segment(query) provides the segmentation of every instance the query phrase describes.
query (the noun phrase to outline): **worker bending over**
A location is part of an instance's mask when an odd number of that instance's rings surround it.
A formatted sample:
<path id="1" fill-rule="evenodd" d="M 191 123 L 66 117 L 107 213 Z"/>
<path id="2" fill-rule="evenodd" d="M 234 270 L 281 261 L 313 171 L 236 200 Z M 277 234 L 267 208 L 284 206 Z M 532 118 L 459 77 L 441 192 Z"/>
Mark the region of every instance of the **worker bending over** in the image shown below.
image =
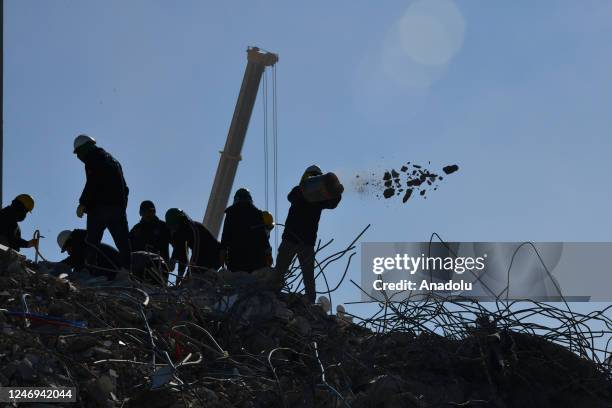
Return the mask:
<path id="1" fill-rule="evenodd" d="M 141 203 L 140 210 L 141 221 L 134 226 L 130 232 L 130 236 L 131 248 L 133 252 L 140 251 L 144 251 L 160 255 L 167 264 L 169 261 L 170 232 L 165 222 L 159 219 L 156 214 L 156 209 L 153 202 L 146 200 Z"/>
<path id="2" fill-rule="evenodd" d="M 267 234 L 267 227 L 264 221 L 264 213 L 255 206 L 250 192 L 246 189 L 241 188 L 236 191 L 233 204 L 225 210 L 225 218 L 221 242 L 221 264 L 225 263 L 230 271 L 241 271 L 250 272 L 272 264 L 272 253 Z"/>
<path id="3" fill-rule="evenodd" d="M 57 242 L 62 253 L 67 252 L 69 256 L 60 262 L 67 265 L 76 272 L 86 267 L 89 273 L 93 276 L 105 276 L 110 280 L 115 278 L 117 269 L 121 266 L 121 257 L 119 252 L 114 248 L 104 243 L 100 243 L 94 248 L 88 248 L 87 237 L 87 231 L 81 229 L 65 230 L 59 233 L 57 238 Z M 95 255 L 90 262 L 88 255 L 90 249 L 92 249 Z"/>
<path id="4" fill-rule="evenodd" d="M 305 182 L 311 177 L 322 176 L 321 168 L 314 165 L 307 168 L 300 181 L 300 185 L 293 188 L 287 197 L 291 205 L 286 220 L 281 243 L 279 247 L 275 269 L 278 279 L 284 282 L 284 278 L 293 259 L 297 255 L 301 269 L 307 298 L 311 303 L 315 302 L 316 295 L 314 269 L 315 254 L 314 249 L 317 238 L 317 232 L 322 210 L 336 208 L 340 201 L 343 188 L 340 183 L 337 192 L 337 197 L 319 201 L 307 201 L 302 189 Z"/>
<path id="5" fill-rule="evenodd" d="M 85 165 L 86 176 L 87 180 L 81 196 L 77 210 L 77 215 L 80 219 L 86 212 L 87 218 L 87 257 L 89 263 L 94 264 L 96 257 L 95 248 L 100 244 L 105 230 L 108 229 L 121 255 L 121 266 L 130 270 L 131 253 L 126 212 L 129 190 L 124 178 L 122 168 L 119 162 L 103 149 L 96 146 L 96 140 L 86 135 L 79 135 L 74 142 L 74 152 Z"/>
<path id="6" fill-rule="evenodd" d="M 21 231 L 18 223 L 24 220 L 29 212 L 33 211 L 34 205 L 34 200 L 30 195 L 24 194 L 20 194 L 14 199 L 10 205 L 0 210 L 0 244 L 7 246 L 13 250 L 18 251 L 22 248 L 30 248 L 37 245 L 37 240 L 33 239 L 29 241 L 22 239 L 21 235 Z"/>
<path id="7" fill-rule="evenodd" d="M 216 238 L 200 223 L 192 220 L 188 215 L 178 208 L 171 208 L 166 213 L 165 220 L 171 234 L 171 244 L 173 248 L 170 264 L 172 270 L 174 262 L 178 262 L 178 274 L 176 284 L 180 283 L 188 265 L 193 272 L 200 272 L 202 268 L 212 269 L 217 270 L 220 266 L 220 245 Z M 191 259 L 188 261 L 187 252 L 189 248 L 191 251 Z"/>

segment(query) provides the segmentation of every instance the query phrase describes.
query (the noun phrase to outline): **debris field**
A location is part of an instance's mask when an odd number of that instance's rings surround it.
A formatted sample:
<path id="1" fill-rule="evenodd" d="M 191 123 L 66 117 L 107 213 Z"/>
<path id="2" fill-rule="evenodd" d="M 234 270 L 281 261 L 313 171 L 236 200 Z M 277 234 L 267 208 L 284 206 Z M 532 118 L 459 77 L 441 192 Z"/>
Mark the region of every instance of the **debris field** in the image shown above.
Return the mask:
<path id="1" fill-rule="evenodd" d="M 517 310 L 501 304 L 493 311 L 471 302 L 449 303 L 433 296 L 427 300 L 379 304 L 377 313 L 368 319 L 344 314 L 330 314 L 325 305 L 309 305 L 299 293 L 284 293 L 279 297 L 268 291 L 267 271 L 251 274 L 203 271 L 190 277 L 178 288 L 154 287 L 131 279 L 107 285 L 82 286 L 37 271 L 38 265 L 5 251 L 0 256 L 0 385 L 76 387 L 78 400 L 74 405 L 56 404 L 52 406 L 115 407 L 352 407 L 609 407 L 612 400 L 610 369 L 603 361 L 609 352 L 595 348 L 594 338 L 612 333 L 608 310 L 586 316 L 548 305 L 532 303 Z M 534 314 L 555 318 L 559 325 L 552 328 L 526 322 Z M 594 321 L 605 328 L 598 333 L 587 329 Z"/>

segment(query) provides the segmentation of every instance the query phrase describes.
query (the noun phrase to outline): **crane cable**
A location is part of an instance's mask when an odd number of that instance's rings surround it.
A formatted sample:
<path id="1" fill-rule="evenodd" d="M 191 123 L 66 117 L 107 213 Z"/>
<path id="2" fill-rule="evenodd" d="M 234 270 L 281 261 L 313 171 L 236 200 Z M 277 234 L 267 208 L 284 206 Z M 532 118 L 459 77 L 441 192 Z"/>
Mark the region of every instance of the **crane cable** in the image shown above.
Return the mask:
<path id="1" fill-rule="evenodd" d="M 277 77 L 276 64 L 272 66 L 273 82 L 272 86 L 273 98 L 273 111 L 272 115 L 273 127 L 273 133 L 274 155 L 273 154 L 274 168 L 273 170 L 274 174 L 274 219 L 277 220 L 278 208 L 278 130 L 277 107 Z M 275 254 L 278 248 L 278 229 L 275 228 L 274 232 L 275 234 Z"/>
<path id="2" fill-rule="evenodd" d="M 268 101 L 267 70 L 264 68 L 263 77 L 262 91 L 263 95 L 263 106 L 264 114 L 263 118 L 264 128 L 264 173 L 265 195 L 265 207 L 267 211 L 269 207 L 269 176 L 268 172 L 269 168 L 269 159 L 268 136 Z"/>
<path id="3" fill-rule="evenodd" d="M 272 159 L 273 198 L 274 204 L 273 217 L 276 222 L 278 215 L 278 141 L 277 94 L 276 65 L 272 65 L 272 123 L 270 124 L 268 116 L 269 112 L 268 97 L 269 89 L 267 68 L 263 74 L 263 82 L 262 86 L 264 118 L 263 116 L 264 128 L 264 174 L 265 196 L 265 207 L 267 211 L 270 207 L 270 185 L 269 187 L 270 177 L 269 171 L 270 163 L 270 140 L 268 132 L 270 127 L 272 128 Z M 278 248 L 278 229 L 274 229 L 274 241 L 275 256 Z"/>

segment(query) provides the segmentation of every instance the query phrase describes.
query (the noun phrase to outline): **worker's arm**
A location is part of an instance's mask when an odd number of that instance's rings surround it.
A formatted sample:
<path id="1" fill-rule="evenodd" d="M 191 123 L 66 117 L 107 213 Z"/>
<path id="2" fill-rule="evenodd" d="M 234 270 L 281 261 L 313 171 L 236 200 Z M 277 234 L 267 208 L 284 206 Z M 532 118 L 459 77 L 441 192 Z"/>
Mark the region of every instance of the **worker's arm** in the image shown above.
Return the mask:
<path id="1" fill-rule="evenodd" d="M 170 264 L 169 247 L 171 243 L 171 235 L 169 229 L 165 223 L 161 223 L 161 236 L 160 240 L 161 248 L 160 254 L 166 263 Z"/>
<path id="2" fill-rule="evenodd" d="M 320 205 L 322 209 L 333 209 L 337 207 L 341 200 L 342 196 L 341 195 L 334 199 L 327 200 L 320 202 Z"/>
<path id="3" fill-rule="evenodd" d="M 180 276 L 182 276 L 186 268 L 188 262 L 187 259 L 186 246 L 187 242 L 182 235 L 180 231 L 176 232 L 172 240 L 173 253 L 171 259 L 178 261 L 178 272 Z"/>
<path id="4" fill-rule="evenodd" d="M 30 248 L 34 246 L 35 246 L 36 242 L 35 240 L 27 241 L 21 238 L 21 231 L 19 227 L 20 226 L 17 226 L 14 231 L 13 244 L 14 247 L 19 249 L 24 248 Z"/>
<path id="5" fill-rule="evenodd" d="M 86 183 L 83 190 L 79 200 L 79 204 L 85 208 L 92 203 L 92 197 L 95 191 L 94 180 L 96 171 L 93 164 L 86 164 L 85 167 L 86 179 Z"/>
<path id="6" fill-rule="evenodd" d="M 299 186 L 295 186 L 288 195 L 287 198 L 289 202 L 293 204 L 299 201 L 299 200 L 303 200 L 303 194 Z"/>

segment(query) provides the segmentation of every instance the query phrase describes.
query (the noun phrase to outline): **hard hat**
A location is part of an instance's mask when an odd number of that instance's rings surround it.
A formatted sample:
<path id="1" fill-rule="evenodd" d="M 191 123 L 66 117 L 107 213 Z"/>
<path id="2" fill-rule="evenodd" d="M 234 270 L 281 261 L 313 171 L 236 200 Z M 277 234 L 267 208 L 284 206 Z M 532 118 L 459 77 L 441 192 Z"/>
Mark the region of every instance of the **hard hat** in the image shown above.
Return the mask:
<path id="1" fill-rule="evenodd" d="M 320 296 L 318 299 L 318 303 L 323 309 L 327 314 L 330 311 L 331 307 L 331 303 L 329 299 L 325 296 Z"/>
<path id="2" fill-rule="evenodd" d="M 21 203 L 26 210 L 28 212 L 32 212 L 33 209 L 35 204 L 33 199 L 30 195 L 26 194 L 19 194 L 14 200 L 20 203 Z"/>
<path id="3" fill-rule="evenodd" d="M 91 143 L 96 144 L 96 143 L 95 139 L 87 135 L 83 134 L 77 136 L 74 141 L 74 153 L 76 154 L 77 150 L 83 146 L 89 143 Z"/>
<path id="4" fill-rule="evenodd" d="M 322 170 L 316 165 L 311 165 L 305 170 L 305 174 L 312 175 L 322 175 Z"/>
<path id="5" fill-rule="evenodd" d="M 252 204 L 253 200 L 252 197 L 248 189 L 244 188 L 239 188 L 235 193 L 234 198 L 234 202 L 251 202 Z"/>
<path id="6" fill-rule="evenodd" d="M 262 213 L 263 217 L 263 222 L 266 228 L 271 229 L 275 228 L 274 227 L 274 221 L 273 217 L 271 213 L 267 211 L 263 211 Z"/>
<path id="7" fill-rule="evenodd" d="M 187 219 L 186 215 L 181 209 L 177 208 L 170 208 L 165 215 L 165 221 L 169 228 L 174 229 Z"/>
<path id="8" fill-rule="evenodd" d="M 149 200 L 144 200 L 140 205 L 140 213 L 142 216 L 142 213 L 148 210 L 155 210 L 155 206 L 153 202 Z"/>
<path id="9" fill-rule="evenodd" d="M 65 247 L 71 236 L 72 232 L 72 231 L 68 230 L 64 230 L 59 233 L 57 237 L 57 243 L 61 250 L 61 252 L 65 252 Z"/>

